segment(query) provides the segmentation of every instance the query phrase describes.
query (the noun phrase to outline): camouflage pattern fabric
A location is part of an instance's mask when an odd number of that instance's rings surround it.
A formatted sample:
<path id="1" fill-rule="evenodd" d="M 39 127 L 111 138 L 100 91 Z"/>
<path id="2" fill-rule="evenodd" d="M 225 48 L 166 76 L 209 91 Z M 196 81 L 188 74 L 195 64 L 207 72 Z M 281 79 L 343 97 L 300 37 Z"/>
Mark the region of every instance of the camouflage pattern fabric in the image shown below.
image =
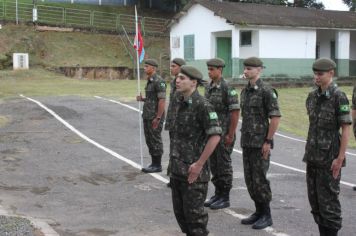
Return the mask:
<path id="1" fill-rule="evenodd" d="M 213 82 L 209 83 L 205 90 L 205 96 L 213 106 L 215 111 L 216 111 L 220 121 L 222 129 L 222 137 L 220 141 L 215 150 L 209 159 L 210 164 L 210 168 L 212 175 L 212 182 L 215 187 L 215 191 L 217 195 L 222 194 L 228 194 L 232 187 L 233 171 L 231 160 L 231 155 L 234 145 L 236 138 L 236 136 L 231 146 L 225 148 L 224 137 L 228 132 L 230 124 L 230 111 L 235 110 L 239 110 L 240 108 L 237 91 L 232 87 L 228 85 L 226 81 L 222 77 L 218 84 L 214 84 Z"/>
<path id="2" fill-rule="evenodd" d="M 176 88 L 175 81 L 176 83 L 176 78 L 174 78 L 170 83 L 170 88 L 171 86 L 170 92 L 169 103 L 167 111 L 166 120 L 164 129 L 170 131 L 172 128 L 172 124 L 174 123 L 173 118 L 174 120 L 174 111 L 176 110 L 177 102 L 178 96 L 177 98 L 176 92 Z"/>
<path id="3" fill-rule="evenodd" d="M 181 228 L 183 233 L 193 236 L 208 235 L 207 225 L 208 221 L 208 215 L 204 208 L 204 202 L 206 198 L 208 186 L 208 182 L 210 178 L 209 169 L 206 162 L 203 168 L 200 175 L 194 183 L 188 184 L 188 170 L 191 164 L 198 160 L 206 144 L 208 137 L 212 135 L 219 135 L 222 131 L 219 125 L 218 117 L 210 103 L 196 91 L 190 97 L 185 99 L 181 96 L 175 114 L 170 149 L 170 173 L 173 205 L 174 211 L 177 221 Z"/>
<path id="4" fill-rule="evenodd" d="M 159 99 L 165 99 L 166 97 L 166 84 L 162 78 L 158 75 L 154 74 L 147 82 L 145 89 L 145 101 L 144 101 L 142 117 L 143 119 L 152 120 L 155 118 L 158 110 L 158 103 Z M 165 118 L 163 114 L 162 119 Z"/>
<path id="5" fill-rule="evenodd" d="M 342 224 L 341 212 L 341 208 L 338 196 L 340 189 L 339 185 L 341 176 L 341 171 L 336 181 L 333 177 L 330 168 L 333 160 L 338 157 L 340 146 L 340 135 L 339 131 L 342 124 L 351 124 L 350 109 L 348 100 L 344 92 L 338 89 L 335 84 L 331 84 L 323 93 L 319 87 L 309 94 L 306 103 L 307 112 L 309 117 L 309 128 L 307 142 L 305 149 L 305 153 L 303 161 L 307 163 L 307 180 L 308 196 L 315 222 L 323 226 L 335 229 L 340 229 Z"/>
<path id="6" fill-rule="evenodd" d="M 313 166 L 307 165 L 307 171 L 306 176 L 308 195 L 309 202 L 312 209 L 311 212 L 313 216 L 316 223 L 325 227 L 331 228 L 339 230 L 342 226 L 341 207 L 339 199 L 340 186 L 341 170 L 337 179 L 334 179 L 330 170 L 330 169 L 321 168 L 317 168 Z"/>
<path id="7" fill-rule="evenodd" d="M 356 110 L 356 84 L 353 89 L 352 102 L 352 109 L 355 110 Z M 356 137 L 356 123 L 354 120 L 353 122 L 353 132 L 355 139 Z"/>
<path id="8" fill-rule="evenodd" d="M 241 133 L 241 146 L 243 150 L 243 156 L 244 174 L 245 180 L 250 196 L 256 203 L 267 204 L 271 201 L 272 195 L 269 182 L 266 175 L 269 167 L 270 159 L 263 160 L 261 150 L 269 129 L 269 117 L 281 117 L 277 98 L 278 98 L 277 92 L 268 85 L 264 83 L 261 79 L 257 79 L 255 86 L 251 86 L 250 83 L 242 90 L 241 95 L 242 124 Z"/>
<path id="9" fill-rule="evenodd" d="M 208 183 L 201 183 L 194 182 L 193 184 L 189 184 L 186 182 L 171 178 L 170 180 L 172 191 L 172 198 L 174 213 L 178 223 L 183 233 L 185 233 L 190 236 L 204 236 L 209 234 L 209 231 L 207 229 L 208 218 L 208 214 L 204 208 L 204 202 L 206 198 L 207 194 L 208 187 Z"/>
<path id="10" fill-rule="evenodd" d="M 270 159 L 266 160 L 262 158 L 261 148 L 243 148 L 243 156 L 244 176 L 246 185 L 251 198 L 255 203 L 266 204 L 270 202 L 272 198 L 272 194 L 269 181 L 266 176 L 269 168 Z"/>
<path id="11" fill-rule="evenodd" d="M 260 79 L 258 79 L 253 87 L 249 84 L 242 90 L 241 95 L 241 108 L 243 121 L 241 131 L 241 147 L 262 148 L 265 138 L 266 138 L 269 126 L 269 122 L 268 118 L 275 116 L 279 117 L 281 116 L 278 103 L 278 96 L 276 90 L 275 90 L 266 84 Z"/>
<path id="12" fill-rule="evenodd" d="M 350 109 L 349 102 L 345 93 L 338 89 L 335 84 L 331 84 L 327 90 L 322 93 L 319 88 L 316 89 L 310 93 L 306 101 L 306 106 L 309 119 L 309 126 L 307 142 L 305 149 L 305 153 L 303 161 L 311 165 L 318 167 L 330 168 L 332 161 L 339 155 L 340 141 L 340 135 L 339 131 L 341 124 L 351 124 Z"/>
<path id="13" fill-rule="evenodd" d="M 155 129 L 152 128 L 152 120 L 145 119 L 143 120 L 144 128 L 144 133 L 146 142 L 149 152 L 149 154 L 153 157 L 161 157 L 163 153 L 163 147 L 162 138 L 161 134 L 163 126 L 163 121 L 161 120 L 158 127 Z"/>

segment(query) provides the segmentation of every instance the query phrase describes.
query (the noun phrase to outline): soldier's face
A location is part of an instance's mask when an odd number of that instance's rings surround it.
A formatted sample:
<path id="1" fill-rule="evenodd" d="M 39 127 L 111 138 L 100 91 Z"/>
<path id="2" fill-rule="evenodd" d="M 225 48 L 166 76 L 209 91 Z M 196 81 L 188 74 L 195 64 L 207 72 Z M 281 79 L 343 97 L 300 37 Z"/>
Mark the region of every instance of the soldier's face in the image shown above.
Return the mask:
<path id="1" fill-rule="evenodd" d="M 155 70 L 155 67 L 150 65 L 145 64 L 144 66 L 144 70 L 146 74 L 150 76 L 150 75 L 154 74 Z"/>
<path id="2" fill-rule="evenodd" d="M 183 94 L 188 93 L 195 89 L 196 87 L 196 80 L 192 80 L 188 77 L 180 73 L 176 79 L 176 87 L 177 91 L 183 93 Z"/>
<path id="3" fill-rule="evenodd" d="M 324 87 L 328 85 L 329 85 L 332 80 L 334 73 L 334 71 L 332 70 L 330 71 L 325 72 L 319 71 L 314 71 L 314 82 L 317 86 Z"/>
<path id="4" fill-rule="evenodd" d="M 222 73 L 222 68 L 220 68 L 208 66 L 208 74 L 209 78 L 213 80 L 218 79 L 221 77 Z"/>
<path id="5" fill-rule="evenodd" d="M 178 75 L 178 74 L 180 70 L 180 66 L 176 65 L 178 64 L 172 63 L 171 62 L 170 69 L 171 75 L 175 76 Z"/>
<path id="6" fill-rule="evenodd" d="M 260 67 L 255 67 L 245 66 L 244 69 L 244 77 L 249 80 L 256 79 L 260 75 L 262 68 Z"/>

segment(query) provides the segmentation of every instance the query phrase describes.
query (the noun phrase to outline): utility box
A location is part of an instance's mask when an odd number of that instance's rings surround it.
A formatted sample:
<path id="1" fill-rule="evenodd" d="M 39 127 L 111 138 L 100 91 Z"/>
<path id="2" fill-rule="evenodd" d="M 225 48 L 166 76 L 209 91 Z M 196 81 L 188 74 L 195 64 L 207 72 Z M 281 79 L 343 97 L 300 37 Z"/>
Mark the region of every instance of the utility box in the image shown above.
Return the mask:
<path id="1" fill-rule="evenodd" d="M 14 70 L 23 69 L 29 69 L 29 57 L 28 53 L 13 53 L 13 68 Z"/>

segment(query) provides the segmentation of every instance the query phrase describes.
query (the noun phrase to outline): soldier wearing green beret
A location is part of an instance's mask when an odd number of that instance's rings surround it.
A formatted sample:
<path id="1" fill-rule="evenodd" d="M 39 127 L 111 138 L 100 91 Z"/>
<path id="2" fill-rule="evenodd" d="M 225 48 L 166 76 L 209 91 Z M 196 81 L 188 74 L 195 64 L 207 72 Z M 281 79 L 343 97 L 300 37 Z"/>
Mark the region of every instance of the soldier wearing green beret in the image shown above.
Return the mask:
<path id="1" fill-rule="evenodd" d="M 156 74 L 156 70 L 158 65 L 157 61 L 153 59 L 147 59 L 144 64 L 144 70 L 147 76 L 147 83 L 145 89 L 145 99 L 141 95 L 136 98 L 137 101 L 142 101 L 144 102 L 142 115 L 144 127 L 144 131 L 146 143 L 147 144 L 152 161 L 148 167 L 142 169 L 143 172 L 147 173 L 162 172 L 161 160 L 163 153 L 163 146 L 161 134 L 163 126 L 166 92 L 166 85 L 164 81 L 160 76 Z"/>
<path id="2" fill-rule="evenodd" d="M 170 180 L 172 192 L 172 197 L 174 213 L 182 232 L 189 236 L 205 236 L 209 234 L 207 228 L 208 218 L 208 214 L 204 208 L 204 202 L 206 198 L 210 176 L 209 168 L 207 164 L 207 160 L 219 142 L 222 130 L 219 124 L 218 117 L 211 104 L 202 96 L 198 93 L 197 86 L 202 83 L 202 74 L 195 67 L 183 65 L 179 74 L 176 80 L 176 88 L 180 95 L 177 106 L 172 132 L 170 151 Z"/>
<path id="3" fill-rule="evenodd" d="M 233 170 L 231 160 L 231 153 L 232 153 L 236 137 L 235 133 L 238 122 L 240 110 L 240 106 L 236 89 L 229 85 L 226 80 L 222 76 L 223 68 L 225 65 L 225 61 L 219 58 L 215 58 L 207 61 L 208 72 L 211 82 L 206 87 L 205 92 L 205 96 L 213 106 L 218 115 L 219 120 L 223 131 L 221 140 L 209 159 L 211 174 L 212 172 L 212 178 L 211 180 L 215 187 L 215 194 L 210 199 L 205 202 L 204 206 L 209 207 L 212 209 L 222 209 L 230 206 L 229 195 L 232 188 Z"/>
<path id="4" fill-rule="evenodd" d="M 272 194 L 269 181 L 266 176 L 269 168 L 270 160 L 270 151 L 273 147 L 273 137 L 278 127 L 281 115 L 279 109 L 277 92 L 272 88 L 260 79 L 260 75 L 264 66 L 261 60 L 256 57 L 251 57 L 244 60 L 244 72 L 243 77 L 248 80 L 248 85 L 242 90 L 241 95 L 242 129 L 241 127 L 241 145 L 243 152 L 243 157 L 244 175 L 247 188 L 250 195 L 255 204 L 256 210 L 252 215 L 247 218 L 241 220 L 241 223 L 248 225 L 252 224 L 252 228 L 257 229 L 263 229 L 273 224 L 270 209 L 270 202 L 272 198 Z"/>
<path id="5" fill-rule="evenodd" d="M 180 58 L 174 58 L 171 62 L 170 68 L 171 76 L 175 77 L 171 80 L 170 86 L 170 90 L 169 105 L 167 110 L 165 126 L 164 128 L 169 131 L 170 144 L 171 142 L 172 144 L 171 136 L 172 138 L 172 128 L 174 121 L 174 113 L 176 109 L 177 104 L 176 85 L 176 79 L 180 71 L 181 66 L 185 65 L 186 63 L 184 59 Z M 169 177 L 169 164 L 167 170 L 167 174 Z M 167 186 L 170 187 L 170 183 L 168 183 Z"/>
<path id="6" fill-rule="evenodd" d="M 341 208 L 338 196 L 340 191 L 341 168 L 345 165 L 345 154 L 348 141 L 351 121 L 349 102 L 347 96 L 333 82 L 336 65 L 334 61 L 326 58 L 322 58 L 315 61 L 312 67 L 314 74 L 314 82 L 316 87 L 308 96 L 306 102 L 307 113 L 309 117 L 309 128 L 303 161 L 306 162 L 306 173 L 308 196 L 312 214 L 316 223 L 318 224 L 320 235 L 334 236 L 338 234 L 338 230 L 342 227 Z"/>

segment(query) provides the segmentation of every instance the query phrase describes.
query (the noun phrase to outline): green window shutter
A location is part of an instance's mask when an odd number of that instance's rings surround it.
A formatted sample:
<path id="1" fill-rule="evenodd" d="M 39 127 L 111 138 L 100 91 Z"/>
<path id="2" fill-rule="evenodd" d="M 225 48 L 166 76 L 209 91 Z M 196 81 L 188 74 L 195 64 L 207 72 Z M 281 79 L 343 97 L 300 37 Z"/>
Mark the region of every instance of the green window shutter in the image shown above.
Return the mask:
<path id="1" fill-rule="evenodd" d="M 185 35 L 184 38 L 184 59 L 187 60 L 194 60 L 194 35 Z"/>

